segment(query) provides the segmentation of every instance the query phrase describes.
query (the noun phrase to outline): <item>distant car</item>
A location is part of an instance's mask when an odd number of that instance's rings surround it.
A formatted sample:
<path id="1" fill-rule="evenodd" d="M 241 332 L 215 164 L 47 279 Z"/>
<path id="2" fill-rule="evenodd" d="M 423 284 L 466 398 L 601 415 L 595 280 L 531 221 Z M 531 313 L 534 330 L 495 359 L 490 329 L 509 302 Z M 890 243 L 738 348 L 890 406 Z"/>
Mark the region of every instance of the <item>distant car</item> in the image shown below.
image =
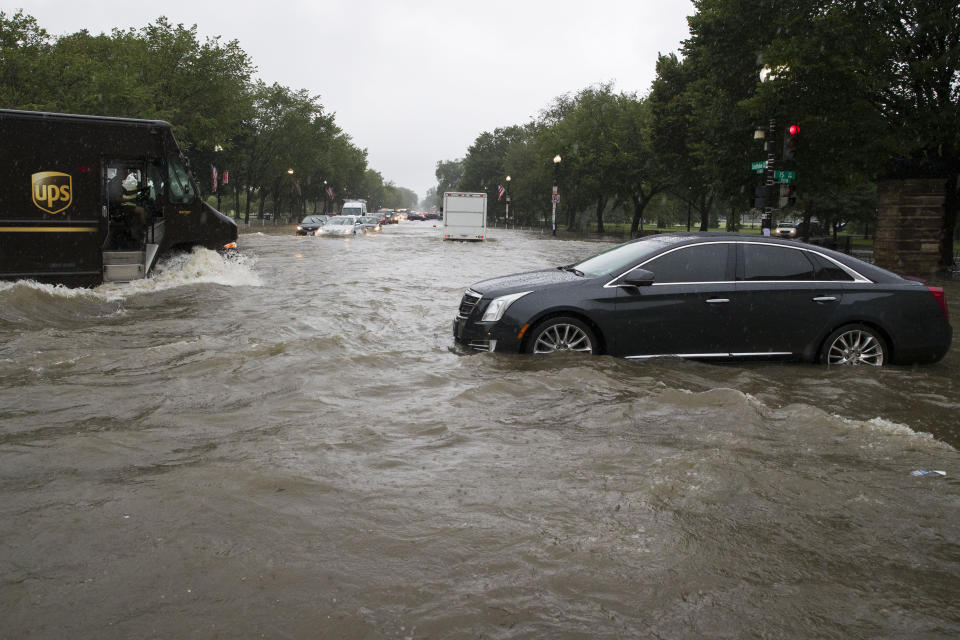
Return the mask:
<path id="1" fill-rule="evenodd" d="M 326 223 L 328 219 L 328 215 L 308 215 L 296 226 L 296 235 L 314 235 L 317 230 Z"/>
<path id="2" fill-rule="evenodd" d="M 949 349 L 953 335 L 943 289 L 901 276 L 839 252 L 799 242 L 760 236 L 714 233 L 656 235 L 629 242 L 572 265 L 490 279 L 472 285 L 462 297 L 453 325 L 454 341 L 472 350 L 540 354 L 568 351 L 641 359 L 667 356 L 706 360 L 762 359 L 869 365 L 931 363 L 942 359 Z"/>
<path id="3" fill-rule="evenodd" d="M 782 222 L 776 226 L 772 235 L 783 238 L 795 239 L 798 235 L 798 227 L 796 223 Z"/>
<path id="4" fill-rule="evenodd" d="M 381 231 L 381 227 L 378 216 L 374 215 L 368 215 L 359 217 L 363 232 L 377 232 Z"/>
<path id="5" fill-rule="evenodd" d="M 418 212 L 407 212 L 407 219 L 409 220 L 422 221 L 426 219 L 424 215 Z"/>
<path id="6" fill-rule="evenodd" d="M 329 219 L 326 224 L 317 229 L 316 235 L 321 236 L 342 236 L 353 235 L 363 232 L 363 227 L 359 217 L 350 215 L 341 215 Z"/>
<path id="7" fill-rule="evenodd" d="M 380 217 L 381 215 L 381 224 L 397 224 L 399 221 L 399 215 L 395 210 L 389 209 L 383 209 L 377 212 Z"/>

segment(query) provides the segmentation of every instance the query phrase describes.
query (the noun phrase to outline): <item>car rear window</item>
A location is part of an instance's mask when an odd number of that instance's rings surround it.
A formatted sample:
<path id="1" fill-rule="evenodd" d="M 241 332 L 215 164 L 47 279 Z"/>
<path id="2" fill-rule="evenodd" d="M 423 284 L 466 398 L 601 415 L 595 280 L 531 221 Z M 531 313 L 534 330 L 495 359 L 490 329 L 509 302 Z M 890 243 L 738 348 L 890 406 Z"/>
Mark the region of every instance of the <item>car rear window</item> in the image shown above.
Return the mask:
<path id="1" fill-rule="evenodd" d="M 820 255 L 812 253 L 807 254 L 815 264 L 815 279 L 818 281 L 854 281 L 853 277 L 835 263 Z"/>

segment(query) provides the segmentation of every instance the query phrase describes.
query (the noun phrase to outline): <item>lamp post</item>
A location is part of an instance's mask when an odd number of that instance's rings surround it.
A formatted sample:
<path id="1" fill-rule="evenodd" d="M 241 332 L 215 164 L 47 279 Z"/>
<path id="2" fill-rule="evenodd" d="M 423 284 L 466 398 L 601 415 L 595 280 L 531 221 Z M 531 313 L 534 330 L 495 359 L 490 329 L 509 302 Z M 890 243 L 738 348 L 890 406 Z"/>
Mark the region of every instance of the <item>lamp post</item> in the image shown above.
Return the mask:
<path id="1" fill-rule="evenodd" d="M 560 155 L 558 154 L 553 158 L 554 168 L 554 176 L 552 194 L 552 235 L 556 237 L 556 213 L 557 203 L 559 202 L 558 183 L 558 174 L 559 166 L 562 160 Z"/>
<path id="2" fill-rule="evenodd" d="M 292 177 L 294 173 L 294 168 L 290 168 L 286 171 L 291 177 L 290 182 L 290 186 L 289 190 L 290 196 L 290 219 L 292 223 L 294 217 L 294 213 L 293 200 L 294 202 L 293 193 L 293 181 Z"/>
<path id="3" fill-rule="evenodd" d="M 505 214 L 506 224 L 509 224 L 509 217 L 510 195 L 509 189 L 511 178 L 508 174 L 505 179 L 506 181 L 506 191 L 505 195 L 506 197 Z"/>
<path id="4" fill-rule="evenodd" d="M 324 204 L 323 213 L 326 214 L 328 213 L 328 209 L 329 201 L 330 200 L 329 195 L 327 191 L 328 187 L 328 183 L 327 180 L 323 180 L 323 194 Z"/>

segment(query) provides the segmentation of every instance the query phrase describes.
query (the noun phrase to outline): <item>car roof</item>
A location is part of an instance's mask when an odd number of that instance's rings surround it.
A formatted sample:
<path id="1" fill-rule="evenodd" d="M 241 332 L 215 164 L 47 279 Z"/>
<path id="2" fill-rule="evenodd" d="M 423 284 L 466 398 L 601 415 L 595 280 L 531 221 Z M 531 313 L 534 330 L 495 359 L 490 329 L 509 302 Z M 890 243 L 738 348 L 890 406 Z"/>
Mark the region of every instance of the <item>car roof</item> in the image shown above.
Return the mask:
<path id="1" fill-rule="evenodd" d="M 902 277 L 892 272 L 844 253 L 819 246 L 773 236 L 765 236 L 749 234 L 726 232 L 698 232 L 687 232 L 656 234 L 636 239 L 629 242 L 655 242 L 660 243 L 666 248 L 670 246 L 681 246 L 709 242 L 744 242 L 779 245 L 787 247 L 804 249 L 818 252 L 844 264 L 870 279 L 879 282 L 903 281 Z"/>

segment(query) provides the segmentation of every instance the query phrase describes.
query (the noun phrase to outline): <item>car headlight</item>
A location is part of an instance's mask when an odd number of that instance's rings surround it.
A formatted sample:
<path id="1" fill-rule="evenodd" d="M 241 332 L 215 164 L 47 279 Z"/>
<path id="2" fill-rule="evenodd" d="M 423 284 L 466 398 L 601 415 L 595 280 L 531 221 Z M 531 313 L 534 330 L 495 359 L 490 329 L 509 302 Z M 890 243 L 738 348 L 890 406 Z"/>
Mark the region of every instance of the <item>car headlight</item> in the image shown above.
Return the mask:
<path id="1" fill-rule="evenodd" d="M 532 292 L 530 291 L 517 293 L 498 297 L 492 300 L 486 309 L 482 317 L 481 321 L 490 321 L 495 322 L 500 320 L 507 309 L 513 302 Z"/>

